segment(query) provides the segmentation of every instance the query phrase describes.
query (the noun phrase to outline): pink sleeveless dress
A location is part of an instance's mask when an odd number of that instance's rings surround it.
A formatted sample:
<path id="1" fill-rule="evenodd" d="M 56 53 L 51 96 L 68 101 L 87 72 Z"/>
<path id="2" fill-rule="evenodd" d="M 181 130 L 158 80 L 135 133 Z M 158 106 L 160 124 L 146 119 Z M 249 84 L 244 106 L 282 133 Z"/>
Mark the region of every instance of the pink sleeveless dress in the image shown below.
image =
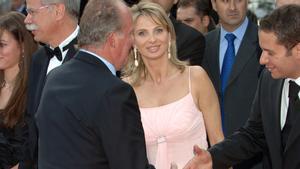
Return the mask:
<path id="1" fill-rule="evenodd" d="M 189 93 L 182 98 L 174 102 L 162 106 L 149 108 L 140 108 L 143 127 L 144 128 L 147 152 L 149 163 L 155 165 L 156 169 L 169 169 L 172 162 L 176 163 L 179 168 L 183 168 L 186 163 L 193 157 L 193 145 L 197 145 L 204 149 L 208 146 L 205 126 L 202 113 L 197 108 L 195 104 L 191 93 L 190 70 L 189 71 Z"/>

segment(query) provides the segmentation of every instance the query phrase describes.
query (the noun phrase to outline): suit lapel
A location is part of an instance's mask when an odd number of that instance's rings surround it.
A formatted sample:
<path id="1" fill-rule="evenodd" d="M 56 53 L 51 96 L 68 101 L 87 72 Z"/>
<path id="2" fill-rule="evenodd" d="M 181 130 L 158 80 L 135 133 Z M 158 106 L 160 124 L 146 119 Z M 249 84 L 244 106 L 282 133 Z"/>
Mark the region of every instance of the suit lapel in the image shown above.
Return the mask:
<path id="1" fill-rule="evenodd" d="M 217 46 L 211 46 L 210 51 L 212 53 L 208 56 L 207 56 L 209 67 L 211 74 L 211 75 L 213 79 L 212 81 L 216 83 L 215 85 L 217 88 L 217 92 L 220 93 L 221 91 L 220 73 L 220 69 L 219 65 L 220 65 L 219 61 L 220 39 L 220 28 L 217 28 L 216 33 L 214 33 L 212 38 L 211 42 L 215 42 L 215 44 L 213 45 L 217 44 Z"/>
<path id="2" fill-rule="evenodd" d="M 73 39 L 70 43 L 72 43 L 69 49 L 68 50 L 68 51 L 63 61 L 63 63 L 67 62 L 68 61 L 74 57 L 78 49 L 77 48 L 77 38 Z"/>
<path id="3" fill-rule="evenodd" d="M 299 132 L 300 126 L 300 115 L 298 115 L 295 123 L 293 127 L 290 132 L 287 142 L 286 147 L 284 153 L 284 154 L 287 153 L 288 149 L 292 147 L 291 145 L 298 139 L 299 141 L 300 134 L 300 130 Z M 297 113 L 300 113 L 300 110 L 297 110 Z"/>
<path id="4" fill-rule="evenodd" d="M 276 147 L 280 148 L 282 144 L 281 141 L 281 121 L 280 123 L 281 117 L 281 105 L 282 89 L 284 81 L 285 80 L 280 80 L 274 84 L 270 87 L 271 93 L 270 91 L 271 95 L 270 100 L 274 99 L 273 105 L 275 106 L 270 105 L 269 117 L 271 125 L 268 125 L 272 127 L 271 131 L 272 130 L 274 130 L 274 139 L 272 139 L 272 144 L 274 144 L 275 145 L 269 147 Z M 280 149 L 279 151 L 281 152 L 282 150 Z"/>
<path id="5" fill-rule="evenodd" d="M 36 88 L 36 92 L 34 96 L 34 104 L 33 110 L 32 112 L 36 113 L 39 104 L 42 92 L 46 78 L 47 71 L 49 62 L 49 57 L 47 55 L 45 48 L 43 49 L 43 53 L 40 54 L 42 55 L 37 57 L 41 57 L 40 62 L 39 60 L 39 65 L 35 71 L 38 72 L 36 79 L 34 81 L 37 83 Z"/>
<path id="6" fill-rule="evenodd" d="M 280 122 L 281 106 L 281 102 L 282 88 L 284 80 L 274 80 L 271 76 L 269 71 L 265 70 L 267 75 L 261 75 L 267 78 L 261 78 L 262 80 L 266 82 L 266 84 L 262 90 L 261 96 L 262 100 L 261 105 L 262 118 L 264 126 L 265 137 L 268 145 L 270 155 L 272 160 L 272 164 L 278 166 L 282 166 L 282 154 L 281 131 Z"/>
<path id="7" fill-rule="evenodd" d="M 257 50 L 258 43 L 257 30 L 254 25 L 250 22 L 249 23 L 247 29 L 243 38 L 241 44 L 237 53 L 235 61 L 228 81 L 228 85 L 233 82 L 236 77 L 242 72 L 242 70 L 248 61 L 251 57 L 254 57 L 254 54 Z"/>

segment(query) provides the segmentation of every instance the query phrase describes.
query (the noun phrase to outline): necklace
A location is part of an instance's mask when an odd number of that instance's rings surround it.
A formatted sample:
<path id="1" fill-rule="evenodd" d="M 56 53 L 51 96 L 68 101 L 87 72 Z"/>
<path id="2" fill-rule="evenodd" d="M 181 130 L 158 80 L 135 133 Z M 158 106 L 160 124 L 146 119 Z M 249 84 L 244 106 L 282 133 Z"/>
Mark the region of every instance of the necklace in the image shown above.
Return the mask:
<path id="1" fill-rule="evenodd" d="M 1 88 L 5 88 L 11 90 L 13 87 L 13 85 L 8 83 L 4 80 L 1 85 Z"/>
<path id="2" fill-rule="evenodd" d="M 1 88 L 4 88 L 6 85 L 6 81 L 4 80 L 1 84 Z"/>

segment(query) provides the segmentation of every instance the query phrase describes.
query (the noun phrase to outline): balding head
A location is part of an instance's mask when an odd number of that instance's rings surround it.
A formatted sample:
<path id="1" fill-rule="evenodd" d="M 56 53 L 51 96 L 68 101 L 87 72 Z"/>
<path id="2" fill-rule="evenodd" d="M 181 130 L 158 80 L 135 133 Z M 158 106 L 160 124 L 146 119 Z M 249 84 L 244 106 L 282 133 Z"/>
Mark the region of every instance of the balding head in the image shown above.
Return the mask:
<path id="1" fill-rule="evenodd" d="M 81 19 L 80 26 L 80 32 L 78 38 L 78 43 L 80 47 L 97 54 L 104 58 L 112 64 L 117 70 L 121 69 L 126 60 L 132 45 L 131 33 L 132 31 L 132 19 L 131 14 L 129 8 L 125 5 L 123 1 L 119 0 L 89 0 L 85 8 Z"/>

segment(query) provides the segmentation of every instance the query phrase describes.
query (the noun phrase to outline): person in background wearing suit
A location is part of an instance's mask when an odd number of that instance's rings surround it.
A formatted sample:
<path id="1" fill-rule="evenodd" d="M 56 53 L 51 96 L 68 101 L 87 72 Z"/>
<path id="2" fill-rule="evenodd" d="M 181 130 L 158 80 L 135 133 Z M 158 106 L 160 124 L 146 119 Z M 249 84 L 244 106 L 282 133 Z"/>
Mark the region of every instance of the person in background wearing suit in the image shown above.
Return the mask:
<path id="1" fill-rule="evenodd" d="M 264 156 L 269 160 L 264 160 L 264 168 L 269 169 L 299 169 L 300 165 L 300 130 L 299 132 L 300 124 L 300 50 L 300 6 L 294 4 L 280 7 L 272 12 L 271 14 L 260 21 L 259 40 L 260 45 L 263 50 L 260 60 L 261 65 L 265 65 L 266 69 L 262 72 L 251 110 L 251 115 L 243 127 L 223 141 L 210 148 L 208 152 L 195 147 L 195 151 L 196 155 L 184 169 L 205 169 L 209 168 L 220 169 L 225 168 L 252 157 L 258 152 L 264 152 Z"/>
<path id="2" fill-rule="evenodd" d="M 255 94 L 256 88 L 261 70 L 262 69 L 259 63 L 259 59 L 261 52 L 258 41 L 258 32 L 256 23 L 252 23 L 246 16 L 247 10 L 248 0 L 230 0 L 226 1 L 220 0 L 212 0 L 212 4 L 219 16 L 220 26 L 206 35 L 206 47 L 202 66 L 207 72 L 213 83 L 219 97 L 224 135 L 227 136 L 233 133 L 243 125 L 249 116 L 253 98 Z M 259 155 L 254 159 L 250 160 L 236 166 L 235 169 L 248 169 L 252 166 L 261 161 L 261 155 Z M 261 168 L 258 165 L 255 169 Z"/>
<path id="3" fill-rule="evenodd" d="M 19 12 L 25 15 L 27 15 L 26 8 L 25 0 L 12 0 L 11 3 L 11 10 Z"/>
<path id="4" fill-rule="evenodd" d="M 132 46 L 132 17 L 129 9 L 122 0 L 89 0 L 86 6 L 81 20 L 78 41 L 80 49 L 73 59 L 67 63 L 55 69 L 49 73 L 43 92 L 40 104 L 37 113 L 37 123 L 39 134 L 39 149 L 38 168 L 43 169 L 101 169 L 148 169 L 153 168 L 148 162 L 146 154 L 144 135 L 140 114 L 135 94 L 130 85 L 124 82 L 116 76 L 116 70 L 120 70 L 126 61 L 130 50 Z"/>
<path id="5" fill-rule="evenodd" d="M 204 34 L 214 29 L 215 29 L 215 23 L 211 15 L 212 11 L 213 13 L 212 5 L 210 0 L 179 0 L 177 12 L 177 20 L 182 22 L 194 28 Z"/>
<path id="6" fill-rule="evenodd" d="M 76 38 L 79 31 L 78 21 L 80 4 L 80 0 L 26 0 L 28 14 L 25 20 L 26 28 L 31 31 L 35 40 L 46 45 L 42 47 L 34 54 L 33 54 L 29 77 L 29 86 L 26 118 L 29 128 L 28 148 L 30 153 L 28 162 L 31 161 L 36 167 L 37 157 L 37 142 L 38 138 L 35 121 L 35 115 L 37 110 L 47 74 L 56 67 L 64 63 L 74 56 L 76 52 L 75 43 L 76 45 Z M 29 168 L 34 168 L 33 166 Z"/>
<path id="7" fill-rule="evenodd" d="M 176 38 L 177 54 L 179 60 L 184 61 L 188 61 L 190 65 L 201 65 L 202 60 L 205 47 L 205 39 L 203 35 L 200 32 L 193 28 L 178 21 L 171 14 L 170 16 L 170 11 L 173 5 L 177 3 L 178 0 L 141 0 L 144 1 L 148 1 L 156 3 L 162 6 L 163 8 L 169 16 L 172 22 L 175 29 Z"/>
<path id="8" fill-rule="evenodd" d="M 16 12 L 9 12 L 0 16 L 0 95 L 0 169 L 18 169 L 18 164 L 24 157 L 22 151 L 27 136 L 26 130 L 26 126 L 24 122 L 24 114 L 26 107 L 28 73 L 32 54 L 37 48 L 37 44 L 34 40 L 32 35 L 26 28 L 24 22 L 25 17 L 23 14 Z"/>

